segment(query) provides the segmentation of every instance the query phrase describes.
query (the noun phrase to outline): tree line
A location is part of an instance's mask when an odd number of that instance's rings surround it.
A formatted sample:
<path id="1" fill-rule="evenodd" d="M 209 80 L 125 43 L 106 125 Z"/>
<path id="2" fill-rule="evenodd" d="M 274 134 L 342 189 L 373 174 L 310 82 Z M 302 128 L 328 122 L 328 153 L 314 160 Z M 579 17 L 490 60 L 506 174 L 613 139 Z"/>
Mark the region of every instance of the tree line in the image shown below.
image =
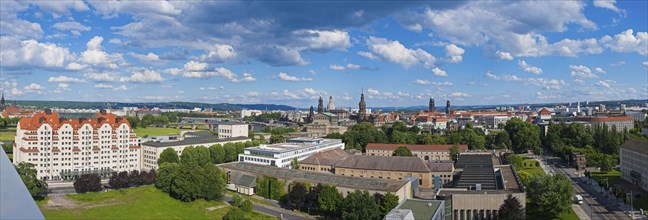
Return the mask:
<path id="1" fill-rule="evenodd" d="M 446 135 L 442 135 L 437 133 L 428 133 L 422 132 L 418 126 L 407 127 L 406 123 L 399 121 L 395 122 L 391 127 L 385 126 L 378 128 L 369 122 L 363 122 L 355 125 L 349 130 L 343 134 L 330 134 L 325 137 L 330 138 L 335 138 L 342 139 L 345 144 L 345 149 L 355 149 L 364 151 L 368 143 L 416 144 L 466 144 L 470 150 L 481 149 L 511 149 L 519 153 L 531 150 L 538 152 L 542 152 L 540 137 L 540 130 L 537 126 L 529 122 L 525 122 L 517 118 L 512 118 L 503 125 L 504 130 L 500 132 L 496 132 L 486 135 L 482 129 L 473 127 L 471 123 L 467 123 L 463 128 L 453 131 Z"/>

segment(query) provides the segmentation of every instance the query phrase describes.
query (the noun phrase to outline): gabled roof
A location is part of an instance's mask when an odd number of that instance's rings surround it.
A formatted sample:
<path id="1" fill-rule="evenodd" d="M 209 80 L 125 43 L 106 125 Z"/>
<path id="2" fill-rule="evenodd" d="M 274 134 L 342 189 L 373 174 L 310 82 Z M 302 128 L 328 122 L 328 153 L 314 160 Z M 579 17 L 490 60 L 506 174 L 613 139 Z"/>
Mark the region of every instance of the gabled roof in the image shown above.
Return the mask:
<path id="1" fill-rule="evenodd" d="M 309 164 L 320 165 L 333 166 L 345 160 L 345 159 L 350 156 L 343 150 L 338 148 L 335 149 L 326 151 L 319 152 L 308 157 L 301 161 L 300 160 L 300 164 Z"/>
<path id="2" fill-rule="evenodd" d="M 447 144 L 425 145 L 403 144 L 391 144 L 373 143 L 369 143 L 366 147 L 367 150 L 394 150 L 402 146 L 406 147 L 412 151 L 446 151 L 450 149 L 450 148 L 455 145 Z M 459 152 L 463 152 L 468 150 L 468 145 L 457 145 Z"/>
<path id="3" fill-rule="evenodd" d="M 256 187 L 256 176 L 242 174 L 238 179 L 236 182 L 236 185 L 239 185 L 248 187 L 253 188 L 251 187 Z"/>
<path id="4" fill-rule="evenodd" d="M 550 115 L 551 113 L 550 111 L 545 108 L 544 108 L 537 114 L 542 115 Z"/>
<path id="5" fill-rule="evenodd" d="M 406 157 L 396 156 L 384 157 L 378 156 L 356 155 L 352 155 L 336 166 L 336 167 L 341 168 L 359 169 L 368 170 L 377 170 L 396 171 L 419 172 L 430 172 L 424 160 L 418 157 Z"/>

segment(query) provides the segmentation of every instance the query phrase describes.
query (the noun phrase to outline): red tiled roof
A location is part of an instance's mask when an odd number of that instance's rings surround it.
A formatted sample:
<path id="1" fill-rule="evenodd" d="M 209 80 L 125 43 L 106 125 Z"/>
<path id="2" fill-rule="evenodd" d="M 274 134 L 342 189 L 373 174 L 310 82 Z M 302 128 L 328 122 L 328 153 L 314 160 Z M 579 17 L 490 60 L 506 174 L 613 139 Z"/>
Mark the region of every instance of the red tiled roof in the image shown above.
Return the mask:
<path id="1" fill-rule="evenodd" d="M 58 147 L 54 147 L 52 150 L 53 153 L 58 153 L 62 151 L 58 148 Z"/>
<path id="2" fill-rule="evenodd" d="M 633 118 L 629 116 L 619 116 L 615 117 L 579 117 L 575 118 L 575 121 L 594 122 L 598 122 L 617 121 L 633 121 Z"/>
<path id="3" fill-rule="evenodd" d="M 80 152 L 81 151 L 78 147 L 74 147 L 72 151 L 75 152 Z"/>
<path id="4" fill-rule="evenodd" d="M 18 123 L 21 129 L 28 130 L 36 130 L 43 124 L 48 124 L 52 126 L 53 130 L 58 130 L 62 125 L 69 124 L 74 130 L 78 130 L 81 127 L 87 124 L 91 126 L 94 130 L 106 123 L 114 128 L 119 126 L 124 123 L 130 126 L 129 122 L 124 118 L 117 118 L 117 116 L 111 113 L 102 114 L 97 112 L 97 118 L 81 119 L 77 118 L 71 119 L 60 118 L 57 112 L 51 112 L 51 114 L 47 114 L 44 112 L 37 112 L 31 117 L 19 119 L 21 120 Z"/>
<path id="5" fill-rule="evenodd" d="M 100 151 L 100 148 L 95 146 L 96 147 L 93 147 L 92 151 L 96 151 L 94 152 Z"/>
<path id="6" fill-rule="evenodd" d="M 550 115 L 551 113 L 550 111 L 545 108 L 544 108 L 537 114 L 544 115 Z"/>
<path id="7" fill-rule="evenodd" d="M 37 141 L 37 138 L 29 138 L 23 137 L 22 140 L 29 141 Z"/>
<path id="8" fill-rule="evenodd" d="M 111 150 L 115 151 L 120 149 L 116 146 L 112 146 Z"/>
<path id="9" fill-rule="evenodd" d="M 130 146 L 129 149 L 138 149 L 142 147 L 135 145 L 134 145 L 132 146 Z"/>
<path id="10" fill-rule="evenodd" d="M 21 152 L 28 153 L 39 153 L 39 150 L 37 149 L 30 149 L 22 148 L 21 146 L 20 150 Z"/>
<path id="11" fill-rule="evenodd" d="M 431 145 L 425 145 L 403 144 L 390 144 L 374 143 L 370 143 L 366 145 L 366 150 L 394 150 L 399 147 L 404 146 L 406 147 L 412 151 L 445 151 L 450 149 L 453 145 L 448 144 L 442 145 L 443 144 Z M 469 150 L 467 145 L 457 145 L 459 151 L 462 152 Z"/>

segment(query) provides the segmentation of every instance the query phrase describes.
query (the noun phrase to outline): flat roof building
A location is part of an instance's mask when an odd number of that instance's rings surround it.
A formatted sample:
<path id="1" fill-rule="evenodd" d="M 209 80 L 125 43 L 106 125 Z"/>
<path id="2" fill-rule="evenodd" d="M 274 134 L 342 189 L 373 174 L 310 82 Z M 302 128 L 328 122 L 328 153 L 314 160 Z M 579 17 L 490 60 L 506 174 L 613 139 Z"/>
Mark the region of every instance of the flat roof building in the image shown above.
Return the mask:
<path id="1" fill-rule="evenodd" d="M 424 145 L 406 144 L 391 144 L 373 143 L 369 143 L 366 147 L 366 154 L 376 156 L 392 156 L 394 151 L 399 147 L 407 147 L 411 151 L 413 155 L 419 157 L 424 160 L 429 161 L 451 161 L 450 148 L 455 145 L 447 144 Z M 456 145 L 457 147 L 459 152 L 464 152 L 468 151 L 468 145 Z"/>
<path id="2" fill-rule="evenodd" d="M 160 155 L 165 149 L 170 148 L 174 149 L 178 155 L 181 155 L 183 150 L 187 147 L 194 146 L 202 146 L 209 147 L 212 145 L 219 144 L 223 145 L 227 143 L 233 143 L 250 141 L 252 139 L 245 137 L 219 138 L 214 135 L 204 136 L 206 135 L 191 135 L 194 137 L 189 137 L 176 141 L 169 141 L 161 142 L 151 141 L 145 142 L 141 144 L 142 148 L 142 152 L 141 165 L 142 169 L 148 170 L 153 169 L 157 169 L 158 166 L 157 161 L 159 159 Z"/>
<path id="3" fill-rule="evenodd" d="M 344 143 L 339 139 L 311 138 L 296 138 L 292 139 L 289 139 L 287 143 L 282 143 L 267 145 L 263 144 L 257 147 L 246 148 L 243 154 L 238 154 L 239 161 L 263 165 L 267 165 L 285 168 L 289 168 L 292 160 L 296 158 L 300 161 L 316 153 L 336 149 L 344 149 Z"/>
<path id="4" fill-rule="evenodd" d="M 648 142 L 634 139 L 628 139 L 625 143 L 620 146 L 620 160 L 621 178 L 631 183 L 640 187 L 645 190 L 648 190 Z"/>
<path id="5" fill-rule="evenodd" d="M 385 220 L 441 220 L 446 219 L 445 206 L 445 201 L 441 200 L 427 200 L 411 199 L 407 199 L 400 203 L 385 216 Z"/>

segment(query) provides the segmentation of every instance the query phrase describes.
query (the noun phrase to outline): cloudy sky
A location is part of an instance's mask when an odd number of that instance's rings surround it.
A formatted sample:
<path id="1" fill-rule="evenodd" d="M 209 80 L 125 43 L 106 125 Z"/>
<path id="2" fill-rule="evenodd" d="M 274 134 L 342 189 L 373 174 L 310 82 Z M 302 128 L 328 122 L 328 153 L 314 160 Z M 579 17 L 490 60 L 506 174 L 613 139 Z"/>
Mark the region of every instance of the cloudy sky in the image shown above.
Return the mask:
<path id="1" fill-rule="evenodd" d="M 318 96 L 334 96 L 337 106 L 356 106 L 363 87 L 369 106 L 399 106 L 426 105 L 428 98 L 447 99 L 458 105 L 628 99 L 648 97 L 648 1 L 450 1 L 394 3 L 381 2 L 245 1 L 184 2 L 178 1 L 21 1 L 1 0 L 0 5 L 0 68 L 2 87 L 8 99 L 31 100 L 119 101 L 130 102 L 191 101 L 213 103 L 272 103 L 303 107 L 315 105 Z"/>

